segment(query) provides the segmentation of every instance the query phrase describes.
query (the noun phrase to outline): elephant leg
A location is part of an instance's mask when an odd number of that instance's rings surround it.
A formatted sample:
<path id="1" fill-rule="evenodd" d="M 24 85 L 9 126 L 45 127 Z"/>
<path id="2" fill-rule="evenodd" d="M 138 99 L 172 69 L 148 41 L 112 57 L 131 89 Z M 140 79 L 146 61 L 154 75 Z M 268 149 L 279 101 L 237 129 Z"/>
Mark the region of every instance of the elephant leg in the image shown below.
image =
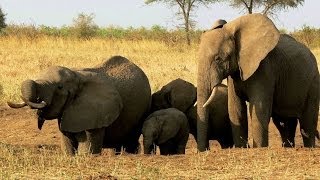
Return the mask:
<path id="1" fill-rule="evenodd" d="M 74 136 L 74 134 L 69 132 L 61 132 L 61 145 L 62 151 L 68 155 L 75 155 L 75 153 L 78 147 L 78 142 Z"/>
<path id="2" fill-rule="evenodd" d="M 217 139 L 217 140 L 219 143 L 222 149 L 231 148 L 234 146 L 232 134 L 232 133 L 231 131 L 229 136 L 229 134 L 227 135 L 222 136 L 218 138 Z"/>
<path id="3" fill-rule="evenodd" d="M 97 128 L 99 129 L 94 129 L 83 131 L 79 133 L 76 134 L 76 137 L 79 143 L 78 149 L 78 153 L 81 154 L 100 154 L 102 150 L 103 141 L 105 133 L 105 128 Z"/>
<path id="4" fill-rule="evenodd" d="M 168 140 L 167 142 L 160 144 L 159 143 L 160 154 L 163 155 L 170 155 L 177 154 L 176 148 L 177 146 L 176 142 L 172 139 Z"/>
<path id="5" fill-rule="evenodd" d="M 228 80 L 228 108 L 229 116 L 231 123 L 233 139 L 236 148 L 237 147 L 248 147 L 248 124 L 247 111 L 247 107 L 245 101 L 241 100 L 241 99 L 238 95 L 235 89 L 234 81 L 229 75 Z"/>
<path id="6" fill-rule="evenodd" d="M 123 146 L 124 150 L 128 153 L 135 154 L 139 153 L 140 147 L 141 147 L 139 142 L 140 134 L 141 136 L 141 131 L 134 131 L 128 135 L 128 139 L 126 141 Z"/>
<path id="7" fill-rule="evenodd" d="M 283 118 L 275 114 L 273 114 L 272 117 L 274 123 L 280 133 L 283 147 L 293 147 L 295 146 L 295 142 L 294 137 L 295 139 L 295 134 L 297 123 L 298 122 L 297 118 Z"/>
<path id="8" fill-rule="evenodd" d="M 317 133 L 318 114 L 319 112 L 319 84 L 315 83 L 313 83 L 308 94 L 306 105 L 301 118 L 299 119 L 300 127 L 300 131 L 303 138 L 303 142 L 305 147 L 315 147 L 315 137 Z M 319 82 L 318 78 L 317 80 L 312 81 L 315 82 Z"/>
<path id="9" fill-rule="evenodd" d="M 134 154 L 138 154 L 140 150 L 141 146 L 139 142 L 138 141 L 134 141 L 134 142 L 129 143 L 124 146 L 124 150 L 128 153 Z"/>
<path id="10" fill-rule="evenodd" d="M 272 105 L 272 100 L 266 98 L 269 96 L 263 95 L 258 97 L 259 96 L 253 97 L 250 101 L 250 108 L 249 108 L 252 124 L 253 148 L 254 147 L 267 147 L 268 145 L 268 126 L 270 121 Z"/>
<path id="11" fill-rule="evenodd" d="M 184 133 L 179 139 L 177 142 L 177 148 L 176 150 L 177 154 L 185 154 L 186 145 L 189 138 L 189 133 Z"/>

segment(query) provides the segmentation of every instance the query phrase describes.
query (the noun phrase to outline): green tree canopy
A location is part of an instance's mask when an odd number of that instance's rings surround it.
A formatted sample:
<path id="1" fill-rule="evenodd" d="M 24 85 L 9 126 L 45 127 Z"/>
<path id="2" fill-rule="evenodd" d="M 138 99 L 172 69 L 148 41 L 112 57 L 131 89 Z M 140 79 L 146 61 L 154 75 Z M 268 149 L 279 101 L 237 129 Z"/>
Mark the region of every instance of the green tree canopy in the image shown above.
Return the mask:
<path id="1" fill-rule="evenodd" d="M 178 18 L 183 19 L 183 27 L 186 33 L 186 40 L 188 45 L 190 45 L 191 42 L 190 37 L 190 29 L 192 29 L 194 27 L 195 21 L 190 17 L 195 14 L 193 14 L 195 10 L 199 5 L 203 5 L 206 6 L 211 3 L 217 2 L 220 0 L 145 0 L 146 5 L 147 4 L 156 3 L 163 3 L 168 5 L 171 7 L 178 7 L 178 11 L 176 14 Z"/>
<path id="2" fill-rule="evenodd" d="M 295 8 L 304 3 L 304 0 L 223 0 L 221 1 L 228 2 L 232 7 L 240 9 L 241 8 L 246 10 L 248 14 L 252 14 L 255 10 L 255 12 L 259 12 L 267 15 L 272 14 L 274 14 L 280 11 L 285 10 L 291 8 Z"/>

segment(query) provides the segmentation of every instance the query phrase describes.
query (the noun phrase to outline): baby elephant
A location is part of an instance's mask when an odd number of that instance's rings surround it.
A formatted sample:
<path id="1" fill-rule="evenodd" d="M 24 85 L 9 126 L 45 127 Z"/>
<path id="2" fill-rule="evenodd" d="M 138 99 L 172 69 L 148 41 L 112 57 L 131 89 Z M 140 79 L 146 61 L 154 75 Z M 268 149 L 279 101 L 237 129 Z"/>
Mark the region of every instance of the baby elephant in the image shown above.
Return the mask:
<path id="1" fill-rule="evenodd" d="M 145 121 L 143 125 L 142 131 L 143 137 L 144 153 L 147 154 L 155 153 L 156 150 L 155 145 L 159 146 L 161 155 L 185 154 L 185 148 L 188 140 L 189 134 L 189 130 L 188 119 L 184 113 L 174 108 L 167 108 L 169 109 L 164 109 L 156 111 L 149 115 Z"/>

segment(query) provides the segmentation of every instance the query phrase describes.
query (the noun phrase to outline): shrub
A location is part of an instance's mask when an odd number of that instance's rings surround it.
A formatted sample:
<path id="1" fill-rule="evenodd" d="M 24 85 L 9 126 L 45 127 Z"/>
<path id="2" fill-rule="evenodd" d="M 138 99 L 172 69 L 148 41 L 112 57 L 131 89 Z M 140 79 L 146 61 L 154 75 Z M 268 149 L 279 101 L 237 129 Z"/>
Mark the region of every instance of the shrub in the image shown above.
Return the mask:
<path id="1" fill-rule="evenodd" d="M 302 29 L 294 31 L 291 35 L 293 36 L 299 41 L 303 43 L 310 48 L 319 47 L 320 45 L 320 29 L 316 29 L 316 28 L 305 25 L 303 25 Z"/>
<path id="2" fill-rule="evenodd" d="M 2 30 L 3 29 L 7 26 L 5 22 L 5 15 L 1 8 L 0 9 L 0 33 Z"/>
<path id="3" fill-rule="evenodd" d="M 89 39 L 96 35 L 98 27 L 95 23 L 94 20 L 94 14 L 87 15 L 83 13 L 80 13 L 73 21 L 72 31 L 76 37 L 85 39 Z"/>

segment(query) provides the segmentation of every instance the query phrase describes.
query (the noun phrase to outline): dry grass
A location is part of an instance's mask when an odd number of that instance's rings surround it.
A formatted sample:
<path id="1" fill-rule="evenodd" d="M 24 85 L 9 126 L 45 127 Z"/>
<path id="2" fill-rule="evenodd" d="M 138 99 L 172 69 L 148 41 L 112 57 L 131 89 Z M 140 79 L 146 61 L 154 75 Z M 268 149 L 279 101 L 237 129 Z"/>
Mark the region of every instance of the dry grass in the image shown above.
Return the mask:
<path id="1" fill-rule="evenodd" d="M 36 77 L 39 72 L 51 65 L 60 65 L 70 67 L 84 67 L 93 66 L 113 55 L 122 55 L 132 60 L 144 70 L 149 78 L 153 92 L 171 80 L 179 77 L 195 83 L 196 73 L 196 60 L 197 44 L 187 48 L 184 44 L 171 46 L 155 41 L 110 41 L 99 39 L 95 39 L 88 41 L 70 40 L 47 38 L 31 41 L 22 39 L 2 38 L 0 42 L 0 93 L 0 179 L 132 179 L 320 179 L 320 148 L 310 149 L 301 148 L 302 142 L 300 134 L 297 129 L 297 148 L 291 149 L 280 148 L 280 137 L 273 124 L 270 124 L 269 139 L 270 147 L 258 149 L 233 149 L 221 150 L 215 142 L 211 142 L 213 147 L 210 151 L 203 153 L 196 153 L 196 144 L 193 138 L 189 139 L 185 156 L 158 156 L 130 155 L 124 154 L 116 157 L 110 150 L 104 150 L 102 156 L 96 157 L 86 157 L 82 156 L 70 157 L 62 155 L 59 146 L 59 134 L 55 121 L 46 122 L 42 131 L 37 130 L 36 119 L 34 115 L 34 111 L 26 108 L 18 110 L 9 109 L 3 104 L 8 100 L 19 100 L 19 85 L 24 79 Z M 320 62 L 320 49 L 312 50 Z"/>
<path id="2" fill-rule="evenodd" d="M 195 83 L 196 63 L 196 48 L 194 44 L 191 48 L 181 44 L 174 46 L 168 46 L 164 43 L 153 41 L 133 41 L 119 40 L 115 41 L 99 39 L 95 39 L 87 41 L 83 41 L 74 39 L 68 40 L 49 38 L 45 38 L 32 41 L 9 38 L 2 38 L 0 41 L 0 82 L 3 87 L 3 97 L 0 97 L 0 103 L 4 103 L 7 99 L 17 99 L 19 94 L 19 86 L 21 82 L 27 78 L 34 78 L 42 70 L 52 65 L 59 65 L 69 67 L 90 67 L 99 64 L 107 58 L 113 55 L 121 55 L 127 57 L 143 69 L 149 78 L 153 90 L 160 88 L 164 84 L 175 78 L 180 77 Z"/>

